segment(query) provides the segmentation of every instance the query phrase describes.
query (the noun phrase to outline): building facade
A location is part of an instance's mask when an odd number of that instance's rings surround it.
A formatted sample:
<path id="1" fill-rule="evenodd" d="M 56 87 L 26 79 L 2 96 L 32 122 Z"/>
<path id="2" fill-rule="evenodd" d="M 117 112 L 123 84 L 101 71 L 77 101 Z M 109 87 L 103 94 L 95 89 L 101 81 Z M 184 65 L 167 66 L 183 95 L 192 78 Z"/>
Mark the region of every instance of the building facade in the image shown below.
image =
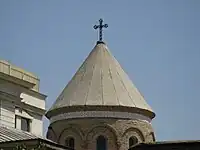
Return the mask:
<path id="1" fill-rule="evenodd" d="M 42 119 L 45 113 L 45 103 L 46 95 L 39 92 L 39 79 L 35 75 L 15 66 L 8 62 L 0 59 L 0 150 L 34 150 L 32 149 L 43 150 L 47 149 L 50 150 L 67 150 L 71 148 L 60 145 L 47 139 L 43 137 L 43 121 Z"/>
<path id="2" fill-rule="evenodd" d="M 5 61 L 1 60 L 0 63 L 0 122 L 1 124 L 6 126 L 15 128 L 30 132 L 31 133 L 42 136 L 43 134 L 43 123 L 42 118 L 45 113 L 45 103 L 46 95 L 43 94 L 39 92 L 39 78 L 32 74 Z"/>

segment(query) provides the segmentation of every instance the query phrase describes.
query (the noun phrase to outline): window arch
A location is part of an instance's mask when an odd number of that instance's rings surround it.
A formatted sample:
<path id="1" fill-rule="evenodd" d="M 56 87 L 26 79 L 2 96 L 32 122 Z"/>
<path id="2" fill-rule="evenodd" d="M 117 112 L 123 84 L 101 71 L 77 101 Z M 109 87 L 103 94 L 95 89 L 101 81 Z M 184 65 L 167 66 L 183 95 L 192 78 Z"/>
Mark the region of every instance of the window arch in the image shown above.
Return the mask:
<path id="1" fill-rule="evenodd" d="M 133 136 L 129 138 L 129 148 L 133 146 L 138 143 L 138 139 L 134 136 Z"/>
<path id="2" fill-rule="evenodd" d="M 66 138 L 65 142 L 65 146 L 72 148 L 76 147 L 75 146 L 75 141 L 73 137 L 69 137 L 67 138 Z"/>
<path id="3" fill-rule="evenodd" d="M 103 136 L 98 136 L 96 140 L 96 150 L 107 150 L 107 139 Z"/>

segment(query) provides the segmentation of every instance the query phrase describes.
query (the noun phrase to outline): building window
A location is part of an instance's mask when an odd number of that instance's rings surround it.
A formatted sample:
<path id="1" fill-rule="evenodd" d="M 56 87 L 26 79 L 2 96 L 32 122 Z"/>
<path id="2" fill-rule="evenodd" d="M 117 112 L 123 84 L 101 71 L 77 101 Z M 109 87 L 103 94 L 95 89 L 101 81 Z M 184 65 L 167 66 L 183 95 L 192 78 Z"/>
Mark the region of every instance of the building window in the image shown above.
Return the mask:
<path id="1" fill-rule="evenodd" d="M 138 139 L 134 136 L 133 136 L 129 138 L 129 148 L 133 146 L 138 143 Z"/>
<path id="2" fill-rule="evenodd" d="M 105 137 L 103 136 L 99 136 L 96 140 L 96 150 L 107 150 L 107 141 Z"/>
<path id="3" fill-rule="evenodd" d="M 21 117 L 21 130 L 25 131 L 30 132 L 30 119 L 25 118 Z"/>
<path id="4" fill-rule="evenodd" d="M 65 144 L 67 147 L 74 148 L 75 146 L 75 142 L 74 138 L 70 137 L 69 137 L 65 140 Z"/>

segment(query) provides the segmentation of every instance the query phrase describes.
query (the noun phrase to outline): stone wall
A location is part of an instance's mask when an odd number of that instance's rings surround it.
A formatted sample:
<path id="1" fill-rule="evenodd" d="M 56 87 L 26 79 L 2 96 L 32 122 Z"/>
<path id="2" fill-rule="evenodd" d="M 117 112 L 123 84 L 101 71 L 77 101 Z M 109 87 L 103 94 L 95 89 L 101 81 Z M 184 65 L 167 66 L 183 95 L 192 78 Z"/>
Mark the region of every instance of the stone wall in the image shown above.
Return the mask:
<path id="1" fill-rule="evenodd" d="M 48 138 L 60 144 L 64 145 L 65 143 L 65 139 L 70 136 L 74 138 L 75 140 L 75 149 L 78 150 L 95 150 L 96 148 L 96 138 L 101 135 L 102 135 L 107 139 L 108 145 L 108 150 L 124 150 L 129 148 L 129 138 L 133 136 L 138 138 L 138 142 L 151 142 L 155 141 L 154 133 L 151 124 L 145 121 L 135 120 L 130 120 L 108 119 L 72 119 L 70 120 L 66 120 L 58 121 L 50 125 L 49 132 L 48 130 L 47 138 Z"/>

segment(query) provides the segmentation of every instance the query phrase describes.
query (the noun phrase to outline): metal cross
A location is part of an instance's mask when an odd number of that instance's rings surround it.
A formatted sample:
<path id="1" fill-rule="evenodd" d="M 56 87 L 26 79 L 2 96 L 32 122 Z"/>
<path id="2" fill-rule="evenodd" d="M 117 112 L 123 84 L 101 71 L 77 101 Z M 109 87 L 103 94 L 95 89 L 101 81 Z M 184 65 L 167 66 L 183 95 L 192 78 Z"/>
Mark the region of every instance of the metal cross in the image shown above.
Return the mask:
<path id="1" fill-rule="evenodd" d="M 99 21 L 99 25 L 94 25 L 94 29 L 98 29 L 99 27 L 99 41 L 102 41 L 102 35 L 103 37 L 102 33 L 102 29 L 104 28 L 107 28 L 108 26 L 108 24 L 103 24 L 103 19 L 100 19 Z"/>

